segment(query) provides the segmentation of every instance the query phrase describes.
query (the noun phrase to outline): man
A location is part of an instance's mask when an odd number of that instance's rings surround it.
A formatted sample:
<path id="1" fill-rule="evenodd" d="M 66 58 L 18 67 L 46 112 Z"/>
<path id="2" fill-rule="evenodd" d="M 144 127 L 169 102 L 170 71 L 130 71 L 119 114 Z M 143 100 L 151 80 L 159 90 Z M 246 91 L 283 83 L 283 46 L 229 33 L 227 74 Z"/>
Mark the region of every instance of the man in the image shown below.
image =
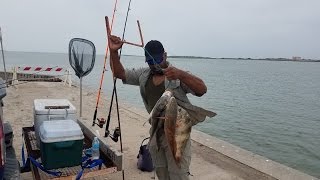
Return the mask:
<path id="1" fill-rule="evenodd" d="M 189 101 L 186 95 L 188 92 L 200 97 L 207 92 L 207 88 L 204 82 L 199 78 L 187 72 L 170 65 L 167 61 L 167 55 L 162 45 L 159 41 L 153 40 L 148 42 L 145 47 L 145 57 L 149 67 L 136 69 L 124 69 L 120 61 L 118 50 L 122 47 L 123 43 L 119 37 L 109 35 L 110 62 L 111 68 L 115 77 L 121 79 L 125 85 L 127 84 L 140 86 L 140 91 L 146 110 L 150 113 L 158 100 L 164 92 L 167 87 L 170 86 L 179 106 L 186 109 L 190 115 L 194 120 L 194 125 L 202 121 L 208 116 L 212 117 L 216 114 L 214 113 L 192 105 Z M 191 160 L 191 144 L 190 137 L 183 153 L 182 161 L 179 168 L 175 162 L 173 156 L 169 148 L 164 134 L 164 130 L 160 128 L 157 138 L 161 143 L 160 147 L 157 147 L 156 140 L 151 140 L 149 149 L 155 166 L 157 175 L 160 180 L 189 180 L 189 168 Z M 151 131 L 157 127 L 151 127 Z"/>

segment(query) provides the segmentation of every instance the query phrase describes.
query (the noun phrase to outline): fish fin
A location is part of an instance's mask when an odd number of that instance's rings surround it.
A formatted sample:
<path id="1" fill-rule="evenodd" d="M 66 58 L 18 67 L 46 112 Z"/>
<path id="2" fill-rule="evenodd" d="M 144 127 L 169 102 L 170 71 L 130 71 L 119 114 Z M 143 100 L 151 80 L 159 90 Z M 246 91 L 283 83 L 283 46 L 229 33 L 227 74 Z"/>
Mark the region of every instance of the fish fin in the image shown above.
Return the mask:
<path id="1" fill-rule="evenodd" d="M 161 135 L 158 130 L 156 133 L 156 141 L 158 150 L 159 152 L 161 146 L 161 142 L 160 139 Z"/>
<path id="2" fill-rule="evenodd" d="M 157 132 L 159 131 L 159 130 L 162 126 L 160 123 L 159 125 L 160 121 L 157 125 L 157 126 L 151 134 L 150 137 L 150 141 L 149 139 L 150 143 L 152 139 L 153 140 L 154 137 L 156 137 L 156 140 L 158 148 L 160 147 L 159 144 L 159 137 L 160 137 Z"/>

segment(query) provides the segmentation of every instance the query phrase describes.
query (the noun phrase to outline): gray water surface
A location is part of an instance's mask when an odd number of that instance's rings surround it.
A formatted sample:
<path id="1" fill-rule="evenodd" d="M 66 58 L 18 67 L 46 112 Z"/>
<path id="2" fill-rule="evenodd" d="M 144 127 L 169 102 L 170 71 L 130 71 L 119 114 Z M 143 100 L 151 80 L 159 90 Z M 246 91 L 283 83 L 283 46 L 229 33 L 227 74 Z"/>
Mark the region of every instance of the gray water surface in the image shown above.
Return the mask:
<path id="1" fill-rule="evenodd" d="M 188 71 L 202 78 L 208 87 L 208 92 L 201 98 L 189 96 L 191 101 L 196 105 L 212 110 L 219 115 L 196 126 L 196 128 L 204 132 L 217 137 L 248 150 L 317 177 L 320 177 L 320 77 L 320 63 L 283 61 L 279 62 L 251 60 L 223 60 L 201 59 L 168 59 L 173 65 Z M 28 53 L 6 52 L 6 62 L 8 67 L 26 65 L 69 66 L 67 54 L 41 53 Z M 140 95 L 138 87 L 124 85 L 118 80 L 118 95 L 121 100 L 132 104 L 138 107 L 144 108 Z M 100 80 L 104 56 L 98 55 L 94 69 L 84 80 L 84 84 L 97 90 Z M 135 67 L 146 66 L 143 57 L 125 56 L 121 59 L 125 67 Z M 103 89 L 109 100 L 112 90 L 112 80 L 109 66 L 108 65 Z"/>

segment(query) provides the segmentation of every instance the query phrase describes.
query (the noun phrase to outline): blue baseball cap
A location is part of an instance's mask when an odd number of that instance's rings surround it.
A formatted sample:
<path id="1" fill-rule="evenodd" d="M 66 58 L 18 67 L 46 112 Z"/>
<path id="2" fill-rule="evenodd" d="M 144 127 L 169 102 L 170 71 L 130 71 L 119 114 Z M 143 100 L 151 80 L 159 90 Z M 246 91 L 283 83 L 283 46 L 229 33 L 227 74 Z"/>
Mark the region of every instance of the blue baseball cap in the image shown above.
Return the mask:
<path id="1" fill-rule="evenodd" d="M 163 61 L 163 57 L 164 49 L 162 43 L 156 40 L 150 40 L 145 46 L 145 52 L 146 62 L 150 65 L 159 64 Z"/>

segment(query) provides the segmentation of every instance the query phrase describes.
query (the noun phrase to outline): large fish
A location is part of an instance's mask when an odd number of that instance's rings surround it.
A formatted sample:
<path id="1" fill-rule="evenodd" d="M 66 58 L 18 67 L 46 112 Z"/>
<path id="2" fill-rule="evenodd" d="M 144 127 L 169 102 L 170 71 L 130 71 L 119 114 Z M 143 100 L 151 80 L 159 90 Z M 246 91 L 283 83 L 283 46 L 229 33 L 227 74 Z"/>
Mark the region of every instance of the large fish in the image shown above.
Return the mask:
<path id="1" fill-rule="evenodd" d="M 178 109 L 177 111 L 178 106 L 175 98 L 173 97 L 171 97 L 166 107 L 165 114 L 164 130 L 167 141 L 173 156 L 174 157 L 175 157 L 177 150 L 177 145 L 175 136 L 176 134 L 176 122 L 178 114 Z"/>
<path id="2" fill-rule="evenodd" d="M 157 133 L 160 128 L 164 128 L 165 137 L 167 140 L 170 149 L 177 165 L 180 166 L 181 158 L 187 142 L 190 137 L 191 130 L 192 126 L 192 122 L 190 117 L 187 111 L 179 106 L 178 105 L 175 98 L 170 90 L 166 90 L 157 102 L 150 114 L 149 122 L 150 121 L 152 126 L 150 134 L 151 134 L 151 139 L 156 136 L 156 140 L 158 148 L 160 147 L 159 136 L 162 136 Z"/>
<path id="3" fill-rule="evenodd" d="M 180 107 L 178 107 L 178 115 L 176 123 L 176 137 L 175 135 L 177 146 L 177 150 L 175 155 L 175 159 L 177 163 L 180 163 L 183 151 L 184 150 L 188 140 L 190 137 L 191 131 L 193 124 L 189 115 L 187 111 L 184 109 Z"/>
<path id="4" fill-rule="evenodd" d="M 180 166 L 181 159 L 187 142 L 190 137 L 192 126 L 192 122 L 188 113 L 188 112 L 179 106 L 178 105 L 174 97 L 171 97 L 170 100 L 167 105 L 165 115 L 165 125 L 164 127 L 165 133 L 169 146 L 174 158 L 177 165 Z"/>
<path id="5" fill-rule="evenodd" d="M 163 128 L 164 122 L 164 115 L 166 107 L 170 99 L 173 95 L 171 91 L 170 90 L 166 90 L 159 99 L 156 104 L 152 110 L 150 114 L 149 121 L 151 123 L 150 140 L 151 141 L 156 135 L 156 140 L 158 148 L 160 147 L 160 142 L 159 142 L 161 134 L 157 133 L 160 128 Z"/>

